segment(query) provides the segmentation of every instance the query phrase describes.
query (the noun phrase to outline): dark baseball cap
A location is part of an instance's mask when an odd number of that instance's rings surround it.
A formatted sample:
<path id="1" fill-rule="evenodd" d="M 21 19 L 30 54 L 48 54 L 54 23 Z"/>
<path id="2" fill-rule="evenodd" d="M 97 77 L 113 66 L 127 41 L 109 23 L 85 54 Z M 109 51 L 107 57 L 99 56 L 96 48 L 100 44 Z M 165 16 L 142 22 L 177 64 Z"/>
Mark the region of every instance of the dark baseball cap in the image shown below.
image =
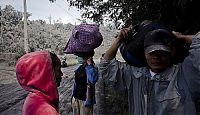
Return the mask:
<path id="1" fill-rule="evenodd" d="M 158 30 L 154 30 L 149 32 L 148 33 L 145 37 L 144 42 L 144 49 L 145 53 L 149 53 L 160 50 L 168 52 L 169 52 L 173 51 L 171 49 L 173 45 L 174 39 L 175 41 L 175 37 L 170 31 L 163 29 L 156 29 Z"/>

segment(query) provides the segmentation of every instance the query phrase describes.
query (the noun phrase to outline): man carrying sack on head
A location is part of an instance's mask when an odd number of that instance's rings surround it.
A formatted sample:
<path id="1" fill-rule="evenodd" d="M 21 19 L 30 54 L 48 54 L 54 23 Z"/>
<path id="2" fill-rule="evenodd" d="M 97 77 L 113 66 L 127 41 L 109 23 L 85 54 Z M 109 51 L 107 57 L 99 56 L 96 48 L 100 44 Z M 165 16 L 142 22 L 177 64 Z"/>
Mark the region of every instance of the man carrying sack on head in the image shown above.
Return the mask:
<path id="1" fill-rule="evenodd" d="M 77 56 L 79 60 L 78 61 L 80 65 L 78 67 L 75 71 L 75 77 L 73 90 L 72 95 L 72 102 L 73 114 L 76 115 L 93 115 L 93 105 L 96 104 L 95 97 L 95 85 L 97 81 L 99 76 L 98 73 L 98 69 L 95 65 L 93 58 L 95 52 L 94 51 L 95 48 L 99 47 L 102 42 L 103 39 L 101 33 L 99 32 L 99 28 L 97 25 L 89 24 L 82 24 L 78 26 L 72 31 L 72 34 L 64 50 L 65 53 L 69 54 L 73 54 Z"/>

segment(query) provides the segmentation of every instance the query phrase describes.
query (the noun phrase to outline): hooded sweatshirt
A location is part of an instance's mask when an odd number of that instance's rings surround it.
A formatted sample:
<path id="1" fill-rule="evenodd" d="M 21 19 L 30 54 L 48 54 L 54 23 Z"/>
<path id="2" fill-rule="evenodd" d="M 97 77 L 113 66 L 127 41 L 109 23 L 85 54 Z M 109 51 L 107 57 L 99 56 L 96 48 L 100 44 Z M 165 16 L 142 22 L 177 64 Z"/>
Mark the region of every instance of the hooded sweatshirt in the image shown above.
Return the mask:
<path id="1" fill-rule="evenodd" d="M 23 106 L 23 110 L 22 111 L 23 115 L 59 115 L 59 111 L 58 107 L 59 101 L 59 97 L 57 88 L 56 83 L 55 74 L 52 66 L 52 62 L 50 54 L 48 51 L 37 51 L 39 52 L 35 52 L 26 54 L 19 59 L 16 65 L 16 75 L 19 83 L 22 87 L 23 88 L 29 92 L 28 96 L 27 96 Z"/>

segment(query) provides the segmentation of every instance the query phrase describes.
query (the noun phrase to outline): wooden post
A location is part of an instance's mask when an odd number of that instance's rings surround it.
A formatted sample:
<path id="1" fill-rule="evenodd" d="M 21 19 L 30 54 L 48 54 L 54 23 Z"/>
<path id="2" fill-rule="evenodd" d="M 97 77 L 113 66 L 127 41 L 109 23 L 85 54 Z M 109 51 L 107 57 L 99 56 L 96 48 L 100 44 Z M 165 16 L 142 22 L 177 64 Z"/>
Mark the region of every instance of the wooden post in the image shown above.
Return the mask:
<path id="1" fill-rule="evenodd" d="M 1 8 L 1 5 L 0 7 L 1 13 L 0 11 L 1 15 L 1 46 L 3 52 L 3 20 L 2 22 L 3 18 L 3 12 Z"/>
<path id="2" fill-rule="evenodd" d="M 24 49 L 27 54 L 28 52 L 28 40 L 27 27 L 27 13 L 26 0 L 23 0 L 24 4 Z"/>

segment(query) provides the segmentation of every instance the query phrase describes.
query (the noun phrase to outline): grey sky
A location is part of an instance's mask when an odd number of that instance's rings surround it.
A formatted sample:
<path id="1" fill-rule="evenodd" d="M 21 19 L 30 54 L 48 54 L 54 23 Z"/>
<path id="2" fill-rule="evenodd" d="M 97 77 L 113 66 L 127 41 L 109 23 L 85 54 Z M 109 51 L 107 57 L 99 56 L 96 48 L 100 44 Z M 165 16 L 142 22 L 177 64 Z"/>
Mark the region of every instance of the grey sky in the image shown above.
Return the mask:
<path id="1" fill-rule="evenodd" d="M 77 9 L 73 7 L 69 7 L 69 4 L 64 0 L 56 0 L 56 2 L 52 3 L 48 1 L 50 0 L 26 0 L 27 2 L 27 11 L 32 14 L 32 16 L 28 18 L 31 20 L 40 19 L 47 21 L 49 24 L 49 18 L 51 15 L 51 20 L 53 24 L 53 20 L 57 21 L 58 20 L 63 23 L 68 23 L 77 24 L 81 23 L 76 19 L 80 19 L 81 18 L 80 13 Z M 22 12 L 23 12 L 23 0 L 0 0 L 0 6 L 1 4 L 2 8 L 6 7 L 4 6 L 9 4 L 11 5 L 16 9 L 14 10 L 18 10 Z"/>

